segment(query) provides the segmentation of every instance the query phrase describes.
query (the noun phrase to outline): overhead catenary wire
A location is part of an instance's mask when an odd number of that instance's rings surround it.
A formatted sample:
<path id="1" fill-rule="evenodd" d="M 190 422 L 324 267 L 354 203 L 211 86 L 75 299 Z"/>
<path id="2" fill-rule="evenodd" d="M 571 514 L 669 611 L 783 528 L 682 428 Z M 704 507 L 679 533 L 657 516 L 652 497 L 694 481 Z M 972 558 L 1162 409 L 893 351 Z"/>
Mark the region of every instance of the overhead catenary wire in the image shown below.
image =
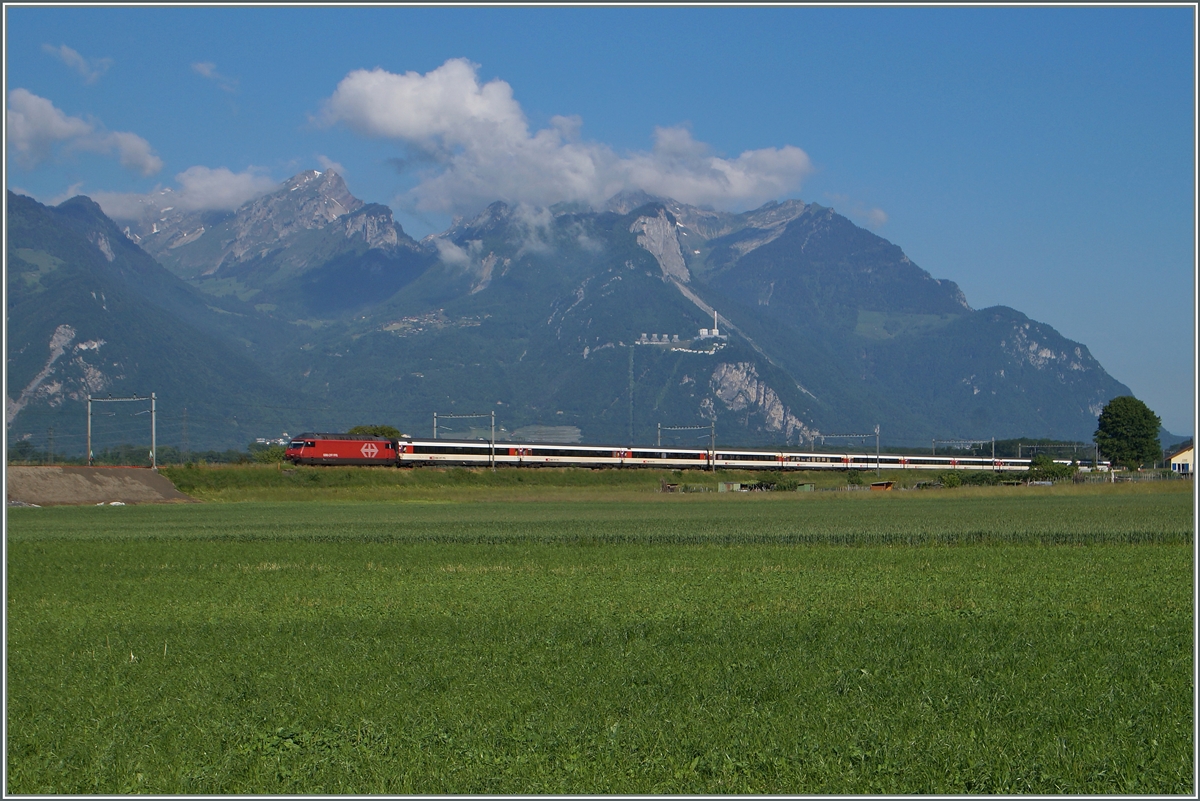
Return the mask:
<path id="1" fill-rule="evenodd" d="M 89 465 L 92 464 L 94 458 L 92 446 L 92 403 L 101 403 L 142 402 L 149 400 L 150 404 L 151 437 L 150 458 L 152 469 L 157 470 L 156 442 L 156 392 L 151 392 L 149 398 L 139 397 L 136 393 L 131 397 L 114 398 L 111 394 L 106 398 L 95 398 L 90 392 L 87 396 L 87 444 L 86 455 Z"/>

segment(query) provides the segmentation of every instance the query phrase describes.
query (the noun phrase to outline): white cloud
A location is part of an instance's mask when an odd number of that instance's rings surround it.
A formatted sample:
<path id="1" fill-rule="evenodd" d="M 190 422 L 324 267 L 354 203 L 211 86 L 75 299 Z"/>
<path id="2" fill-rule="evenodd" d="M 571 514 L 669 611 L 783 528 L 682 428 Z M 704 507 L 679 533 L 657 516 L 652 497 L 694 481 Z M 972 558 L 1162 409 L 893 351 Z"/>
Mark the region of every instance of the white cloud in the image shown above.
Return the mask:
<path id="1" fill-rule="evenodd" d="M 76 71 L 83 77 L 86 84 L 94 84 L 113 65 L 113 60 L 109 58 L 86 59 L 81 54 L 64 44 L 57 47 L 47 44 L 43 44 L 42 49 Z"/>
<path id="2" fill-rule="evenodd" d="M 424 75 L 412 71 L 401 75 L 379 69 L 350 72 L 325 102 L 319 119 L 329 125 L 340 123 L 365 136 L 395 139 L 425 157 L 419 183 L 410 193 L 417 208 L 432 211 L 466 211 L 497 199 L 543 207 L 565 199 L 598 203 L 620 191 L 636 189 L 686 202 L 724 207 L 752 206 L 795 190 L 813 169 L 805 152 L 793 146 L 747 151 L 730 160 L 716 155 L 685 128 L 658 128 L 653 151 L 620 155 L 605 144 L 580 140 L 582 121 L 577 117 L 554 117 L 547 128 L 533 132 L 508 83 L 498 79 L 480 85 L 476 65 L 464 59 L 452 59 Z"/>
<path id="3" fill-rule="evenodd" d="M 525 204 L 518 204 L 512 211 L 514 227 L 520 234 L 522 238 L 522 242 L 518 255 L 525 252 L 545 253 L 551 251 L 552 247 L 547 240 L 553 223 L 553 216 L 546 207 L 536 207 Z"/>
<path id="4" fill-rule="evenodd" d="M 617 171 L 625 177 L 624 189 L 641 189 L 651 194 L 669 197 L 697 205 L 730 206 L 744 203 L 757 204 L 795 190 L 813 169 L 805 151 L 793 146 L 746 151 L 734 159 L 722 159 L 711 154 L 708 146 L 693 140 L 689 131 L 682 128 L 657 128 L 655 134 L 655 148 L 650 154 L 640 154 L 620 161 Z"/>
<path id="5" fill-rule="evenodd" d="M 153 194 L 116 193 L 101 191 L 80 192 L 81 185 L 77 184 L 71 187 L 66 194 L 71 197 L 80 194 L 85 194 L 98 204 L 107 216 L 115 221 L 130 222 L 156 219 L 161 208 L 171 204 L 162 202 L 163 198 Z M 46 205 L 55 205 L 61 201 L 56 198 L 50 201 L 46 201 Z"/>
<path id="6" fill-rule="evenodd" d="M 107 215 L 116 220 L 133 221 L 155 218 L 161 209 L 168 207 L 184 212 L 207 210 L 234 210 L 246 202 L 267 193 L 278 187 L 278 182 L 252 168 L 238 174 L 224 167 L 214 169 L 202 166 L 193 166 L 175 176 L 178 188 L 158 188 L 146 194 L 130 193 L 94 192 L 89 195 L 100 205 Z"/>
<path id="7" fill-rule="evenodd" d="M 472 260 L 472 254 L 465 249 L 446 239 L 438 238 L 433 241 L 439 252 L 439 256 L 442 261 L 448 264 L 466 267 L 470 265 Z M 480 240 L 473 240 L 468 244 L 472 251 L 476 251 L 481 244 Z"/>
<path id="8" fill-rule="evenodd" d="M 217 83 L 218 87 L 224 91 L 231 92 L 236 91 L 238 80 L 224 75 L 217 71 L 215 62 L 196 62 L 191 65 L 194 72 Z"/>
<path id="9" fill-rule="evenodd" d="M 93 146 L 80 144 L 87 149 L 93 149 L 103 153 L 116 152 L 123 167 L 140 173 L 144 176 L 153 175 L 160 171 L 163 165 L 161 158 L 154 154 L 148 142 L 141 137 L 129 132 L 113 132 L 99 138 Z"/>
<path id="10" fill-rule="evenodd" d="M 68 116 L 48 100 L 18 87 L 9 93 L 6 114 L 8 146 L 15 152 L 18 164 L 31 169 L 52 156 L 56 145 L 62 145 L 65 151 L 85 151 L 106 154 L 116 154 L 122 166 L 145 176 L 156 174 L 164 164 L 144 138 L 129 132 L 107 132 L 96 124 L 77 117 Z"/>
<path id="11" fill-rule="evenodd" d="M 398 75 L 379 69 L 353 71 L 346 76 L 326 103 L 325 118 L 327 122 L 341 122 L 366 135 L 399 139 L 432 148 L 472 144 L 485 135 L 507 143 L 514 143 L 529 137 L 523 112 L 512 96 L 511 86 L 497 79 L 480 87 L 476 74 L 476 66 L 463 59 L 452 59 L 423 76 L 415 72 Z"/>
<path id="12" fill-rule="evenodd" d="M 190 210 L 233 210 L 250 200 L 267 193 L 278 187 L 278 182 L 256 170 L 250 169 L 237 174 L 224 167 L 213 169 L 201 166 L 192 166 L 175 177 L 181 187 L 175 195 L 178 207 Z"/>
<path id="13" fill-rule="evenodd" d="M 6 115 L 8 146 L 16 151 L 18 160 L 25 166 L 33 166 L 49 157 L 56 143 L 77 139 L 90 135 L 94 129 L 92 125 L 81 118 L 68 116 L 49 101 L 18 87 L 9 93 Z"/>
<path id="14" fill-rule="evenodd" d="M 346 171 L 343 165 L 325 156 L 318 154 L 317 159 L 323 170 L 329 171 L 330 170 L 345 178 L 347 177 Z"/>

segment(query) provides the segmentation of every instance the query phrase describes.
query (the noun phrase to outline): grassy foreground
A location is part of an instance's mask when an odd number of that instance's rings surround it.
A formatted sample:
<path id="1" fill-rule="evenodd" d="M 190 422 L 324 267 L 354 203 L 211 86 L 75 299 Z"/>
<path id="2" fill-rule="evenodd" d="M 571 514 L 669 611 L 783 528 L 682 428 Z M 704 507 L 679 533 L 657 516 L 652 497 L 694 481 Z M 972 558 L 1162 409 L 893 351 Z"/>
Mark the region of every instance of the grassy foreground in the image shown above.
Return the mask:
<path id="1" fill-rule="evenodd" d="M 8 510 L 8 792 L 342 793 L 1193 793 L 1193 536 L 1190 493 L 1177 487 L 1117 487 L 870 494 L 636 496 L 626 489 L 603 501 L 587 492 L 538 503 L 458 502 L 453 487 L 414 501 L 314 503 L 251 502 L 158 507 L 18 509 Z"/>

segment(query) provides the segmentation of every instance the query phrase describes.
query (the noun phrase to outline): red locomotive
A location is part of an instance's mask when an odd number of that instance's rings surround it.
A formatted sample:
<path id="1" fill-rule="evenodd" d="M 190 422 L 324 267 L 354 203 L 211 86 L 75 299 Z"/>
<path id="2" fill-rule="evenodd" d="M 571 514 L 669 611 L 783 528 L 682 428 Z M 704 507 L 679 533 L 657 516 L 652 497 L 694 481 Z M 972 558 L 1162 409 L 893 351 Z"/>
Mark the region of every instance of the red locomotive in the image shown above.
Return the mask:
<path id="1" fill-rule="evenodd" d="M 304 433 L 292 439 L 286 449 L 286 459 L 296 464 L 323 465 L 375 465 L 394 466 L 397 462 L 396 442 L 385 437 L 321 433 Z"/>

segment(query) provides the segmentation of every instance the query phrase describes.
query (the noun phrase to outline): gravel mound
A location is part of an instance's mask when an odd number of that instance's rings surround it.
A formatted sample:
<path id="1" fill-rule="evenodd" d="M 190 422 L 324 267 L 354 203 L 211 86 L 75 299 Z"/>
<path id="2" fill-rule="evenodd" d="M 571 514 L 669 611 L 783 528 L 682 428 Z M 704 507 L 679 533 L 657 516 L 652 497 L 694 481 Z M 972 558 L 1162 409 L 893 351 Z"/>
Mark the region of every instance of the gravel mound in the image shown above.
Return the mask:
<path id="1" fill-rule="evenodd" d="M 123 504 L 197 502 L 177 490 L 167 478 L 148 468 L 110 467 L 8 466 L 6 472 L 6 491 L 8 506 L 30 506 L 104 504 L 118 503 Z"/>

